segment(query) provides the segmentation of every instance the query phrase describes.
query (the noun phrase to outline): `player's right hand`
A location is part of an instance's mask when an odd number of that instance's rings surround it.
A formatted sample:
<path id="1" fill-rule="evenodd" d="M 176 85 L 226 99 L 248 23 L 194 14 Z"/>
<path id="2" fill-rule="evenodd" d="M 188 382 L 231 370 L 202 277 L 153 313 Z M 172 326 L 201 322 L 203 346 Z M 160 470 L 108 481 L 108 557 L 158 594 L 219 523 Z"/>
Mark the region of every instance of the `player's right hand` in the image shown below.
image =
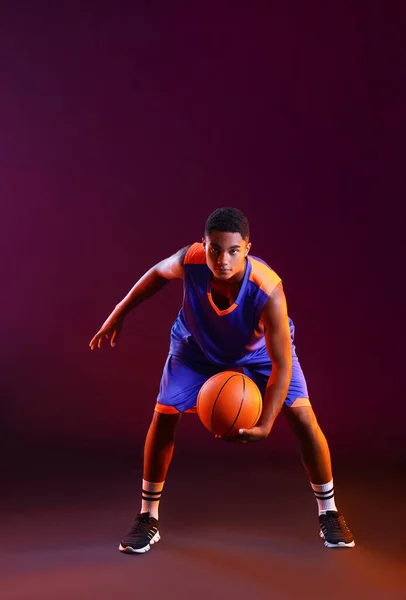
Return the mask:
<path id="1" fill-rule="evenodd" d="M 110 346 L 114 347 L 122 328 L 122 320 L 120 319 L 110 320 L 112 319 L 107 319 L 100 329 L 95 335 L 89 343 L 89 347 L 93 350 L 96 348 L 101 348 L 102 344 L 105 339 L 110 340 Z"/>

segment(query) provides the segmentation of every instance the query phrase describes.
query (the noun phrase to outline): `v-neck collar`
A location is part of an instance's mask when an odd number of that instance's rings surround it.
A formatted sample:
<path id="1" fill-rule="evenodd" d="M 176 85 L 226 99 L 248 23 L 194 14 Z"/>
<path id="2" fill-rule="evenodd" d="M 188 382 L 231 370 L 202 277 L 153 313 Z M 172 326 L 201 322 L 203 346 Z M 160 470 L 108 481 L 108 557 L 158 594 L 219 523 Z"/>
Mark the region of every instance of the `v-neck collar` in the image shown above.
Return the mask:
<path id="1" fill-rule="evenodd" d="M 244 293 L 251 270 L 251 264 L 250 260 L 246 257 L 246 265 L 244 274 L 241 285 L 237 297 L 232 305 L 226 309 L 220 310 L 215 303 L 212 297 L 211 288 L 211 270 L 207 267 L 208 272 L 207 287 L 207 294 L 208 300 L 210 304 L 216 313 L 220 316 L 224 316 L 229 314 L 235 310 L 238 306 Z"/>

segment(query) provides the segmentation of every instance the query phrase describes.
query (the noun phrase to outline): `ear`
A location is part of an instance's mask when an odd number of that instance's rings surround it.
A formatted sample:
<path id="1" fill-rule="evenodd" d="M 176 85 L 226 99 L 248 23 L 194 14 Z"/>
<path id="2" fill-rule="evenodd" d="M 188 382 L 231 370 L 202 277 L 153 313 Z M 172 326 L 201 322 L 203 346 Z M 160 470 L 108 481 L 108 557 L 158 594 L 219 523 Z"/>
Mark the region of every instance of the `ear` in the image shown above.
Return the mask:
<path id="1" fill-rule="evenodd" d="M 247 256 L 251 248 L 251 243 L 250 241 L 247 245 L 245 254 L 245 258 Z"/>
<path id="2" fill-rule="evenodd" d="M 206 241 L 204 237 L 202 239 L 203 248 L 206 249 Z"/>

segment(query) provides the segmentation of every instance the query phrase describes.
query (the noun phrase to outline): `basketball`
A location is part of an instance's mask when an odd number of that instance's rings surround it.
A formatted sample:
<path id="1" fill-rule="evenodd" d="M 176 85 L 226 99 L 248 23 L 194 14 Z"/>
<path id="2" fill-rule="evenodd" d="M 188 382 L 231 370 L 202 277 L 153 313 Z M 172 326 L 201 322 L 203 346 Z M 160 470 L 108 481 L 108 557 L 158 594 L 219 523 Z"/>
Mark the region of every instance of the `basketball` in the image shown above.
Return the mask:
<path id="1" fill-rule="evenodd" d="M 239 429 L 247 429 L 253 427 L 257 422 L 262 410 L 262 396 L 255 382 L 244 374 L 234 371 L 224 371 L 213 376 L 204 383 L 199 392 L 196 406 L 198 415 L 203 425 L 215 435 L 230 437 L 238 435 Z"/>

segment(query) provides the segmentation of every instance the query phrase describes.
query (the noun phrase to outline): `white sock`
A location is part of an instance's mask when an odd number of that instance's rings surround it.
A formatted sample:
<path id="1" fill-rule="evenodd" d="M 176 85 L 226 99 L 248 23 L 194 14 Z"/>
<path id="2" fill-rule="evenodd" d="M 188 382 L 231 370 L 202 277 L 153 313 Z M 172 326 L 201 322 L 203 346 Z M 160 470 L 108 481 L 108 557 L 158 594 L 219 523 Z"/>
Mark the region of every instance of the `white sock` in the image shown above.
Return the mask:
<path id="1" fill-rule="evenodd" d="M 151 517 L 158 519 L 159 511 L 159 504 L 163 488 L 165 482 L 149 482 L 142 479 L 142 498 L 141 513 L 149 512 Z"/>
<path id="2" fill-rule="evenodd" d="M 329 482 L 324 484 L 315 484 L 311 483 L 311 486 L 314 492 L 317 502 L 318 506 L 319 514 L 324 514 L 328 511 L 337 511 L 337 510 L 334 498 L 334 494 L 333 479 Z"/>

